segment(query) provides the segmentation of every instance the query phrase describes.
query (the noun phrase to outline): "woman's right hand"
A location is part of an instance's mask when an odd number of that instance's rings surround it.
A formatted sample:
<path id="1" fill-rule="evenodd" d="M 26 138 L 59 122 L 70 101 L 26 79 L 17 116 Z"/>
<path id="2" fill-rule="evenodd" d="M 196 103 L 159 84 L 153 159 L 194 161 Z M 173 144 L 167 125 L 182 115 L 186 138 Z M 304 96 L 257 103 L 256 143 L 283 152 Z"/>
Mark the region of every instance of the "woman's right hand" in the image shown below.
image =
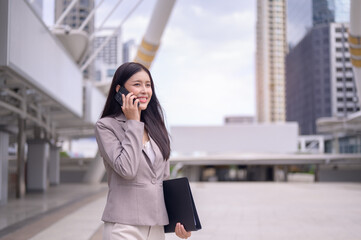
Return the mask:
<path id="1" fill-rule="evenodd" d="M 138 106 L 139 101 L 136 97 L 131 91 L 126 97 L 123 93 L 122 95 L 122 99 L 123 103 L 122 107 L 121 107 L 124 114 L 128 120 L 135 120 L 140 121 L 140 112 Z M 135 99 L 135 102 L 134 100 Z"/>

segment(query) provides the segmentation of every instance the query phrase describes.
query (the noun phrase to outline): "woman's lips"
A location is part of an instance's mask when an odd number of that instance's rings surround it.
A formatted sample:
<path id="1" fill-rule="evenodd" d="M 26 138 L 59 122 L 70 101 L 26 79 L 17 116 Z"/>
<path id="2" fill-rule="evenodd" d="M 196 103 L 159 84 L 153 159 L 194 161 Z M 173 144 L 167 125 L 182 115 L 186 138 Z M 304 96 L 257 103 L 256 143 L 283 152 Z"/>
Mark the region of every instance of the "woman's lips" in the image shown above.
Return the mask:
<path id="1" fill-rule="evenodd" d="M 147 102 L 147 98 L 143 97 L 139 97 L 138 100 L 139 98 L 140 103 L 146 103 Z"/>

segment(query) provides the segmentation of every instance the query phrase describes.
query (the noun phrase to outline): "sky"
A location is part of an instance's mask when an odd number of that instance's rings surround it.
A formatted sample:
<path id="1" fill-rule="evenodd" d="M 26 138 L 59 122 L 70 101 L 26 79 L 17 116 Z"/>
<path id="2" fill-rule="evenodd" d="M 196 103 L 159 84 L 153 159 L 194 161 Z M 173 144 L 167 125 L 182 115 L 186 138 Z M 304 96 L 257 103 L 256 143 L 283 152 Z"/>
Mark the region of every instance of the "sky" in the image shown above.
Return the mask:
<path id="1" fill-rule="evenodd" d="M 255 115 L 255 45 L 256 1 L 212 0 L 203 1 L 199 0 L 177 0 L 162 37 L 161 44 L 150 70 L 154 81 L 156 93 L 165 112 L 166 121 L 168 126 L 200 126 L 223 125 L 225 116 Z M 132 15 L 124 24 L 122 30 L 122 38 L 124 42 L 133 38 L 139 45 L 144 35 L 156 2 L 155 0 L 143 0 L 141 4 Z M 117 26 L 136 1 L 124 0 L 118 9 L 108 21 L 107 26 Z M 53 1 L 46 0 L 43 4 L 43 13 L 44 21 L 50 26 L 53 21 Z M 98 26 L 116 0 L 105 0 L 104 4 L 100 7 L 95 19 Z"/>

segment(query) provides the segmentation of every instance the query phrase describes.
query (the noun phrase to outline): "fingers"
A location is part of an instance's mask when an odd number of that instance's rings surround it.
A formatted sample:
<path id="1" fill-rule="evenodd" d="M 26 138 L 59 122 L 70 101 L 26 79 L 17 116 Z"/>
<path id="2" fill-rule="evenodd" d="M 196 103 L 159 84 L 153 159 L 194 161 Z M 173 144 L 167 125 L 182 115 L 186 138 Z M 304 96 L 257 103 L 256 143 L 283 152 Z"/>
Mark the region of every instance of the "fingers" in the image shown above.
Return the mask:
<path id="1" fill-rule="evenodd" d="M 134 106 L 138 106 L 138 104 L 135 104 L 139 102 L 139 100 L 134 98 L 136 98 L 136 96 L 131 92 L 125 96 L 124 95 L 123 93 L 122 96 L 123 104 L 124 108 L 133 108 Z"/>
<path id="2" fill-rule="evenodd" d="M 191 236 L 191 232 L 187 232 L 182 224 L 178 223 L 176 225 L 175 232 L 177 236 L 183 239 L 186 239 Z"/>

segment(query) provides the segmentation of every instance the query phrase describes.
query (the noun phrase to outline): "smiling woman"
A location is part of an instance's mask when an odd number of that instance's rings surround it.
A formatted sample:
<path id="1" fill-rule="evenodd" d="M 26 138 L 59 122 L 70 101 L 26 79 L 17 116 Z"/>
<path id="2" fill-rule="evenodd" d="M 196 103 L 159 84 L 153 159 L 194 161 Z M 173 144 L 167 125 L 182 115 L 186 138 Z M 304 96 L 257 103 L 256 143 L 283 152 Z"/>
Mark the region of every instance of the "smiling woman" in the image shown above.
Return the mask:
<path id="1" fill-rule="evenodd" d="M 96 137 L 101 155 L 107 172 L 109 191 L 107 201 L 102 218 L 104 225 L 103 239 L 129 239 L 152 240 L 165 239 L 164 226 L 169 223 L 163 195 L 163 180 L 168 179 L 170 174 L 169 164 L 170 144 L 168 133 L 165 126 L 163 114 L 154 90 L 154 84 L 149 70 L 139 63 L 130 62 L 122 65 L 115 72 L 104 109 L 101 118 L 96 124 Z M 178 237 L 186 238 L 192 234 L 185 231 L 184 227 L 179 223 L 175 230 Z M 114 98 L 118 92 L 123 93 L 121 104 Z"/>

